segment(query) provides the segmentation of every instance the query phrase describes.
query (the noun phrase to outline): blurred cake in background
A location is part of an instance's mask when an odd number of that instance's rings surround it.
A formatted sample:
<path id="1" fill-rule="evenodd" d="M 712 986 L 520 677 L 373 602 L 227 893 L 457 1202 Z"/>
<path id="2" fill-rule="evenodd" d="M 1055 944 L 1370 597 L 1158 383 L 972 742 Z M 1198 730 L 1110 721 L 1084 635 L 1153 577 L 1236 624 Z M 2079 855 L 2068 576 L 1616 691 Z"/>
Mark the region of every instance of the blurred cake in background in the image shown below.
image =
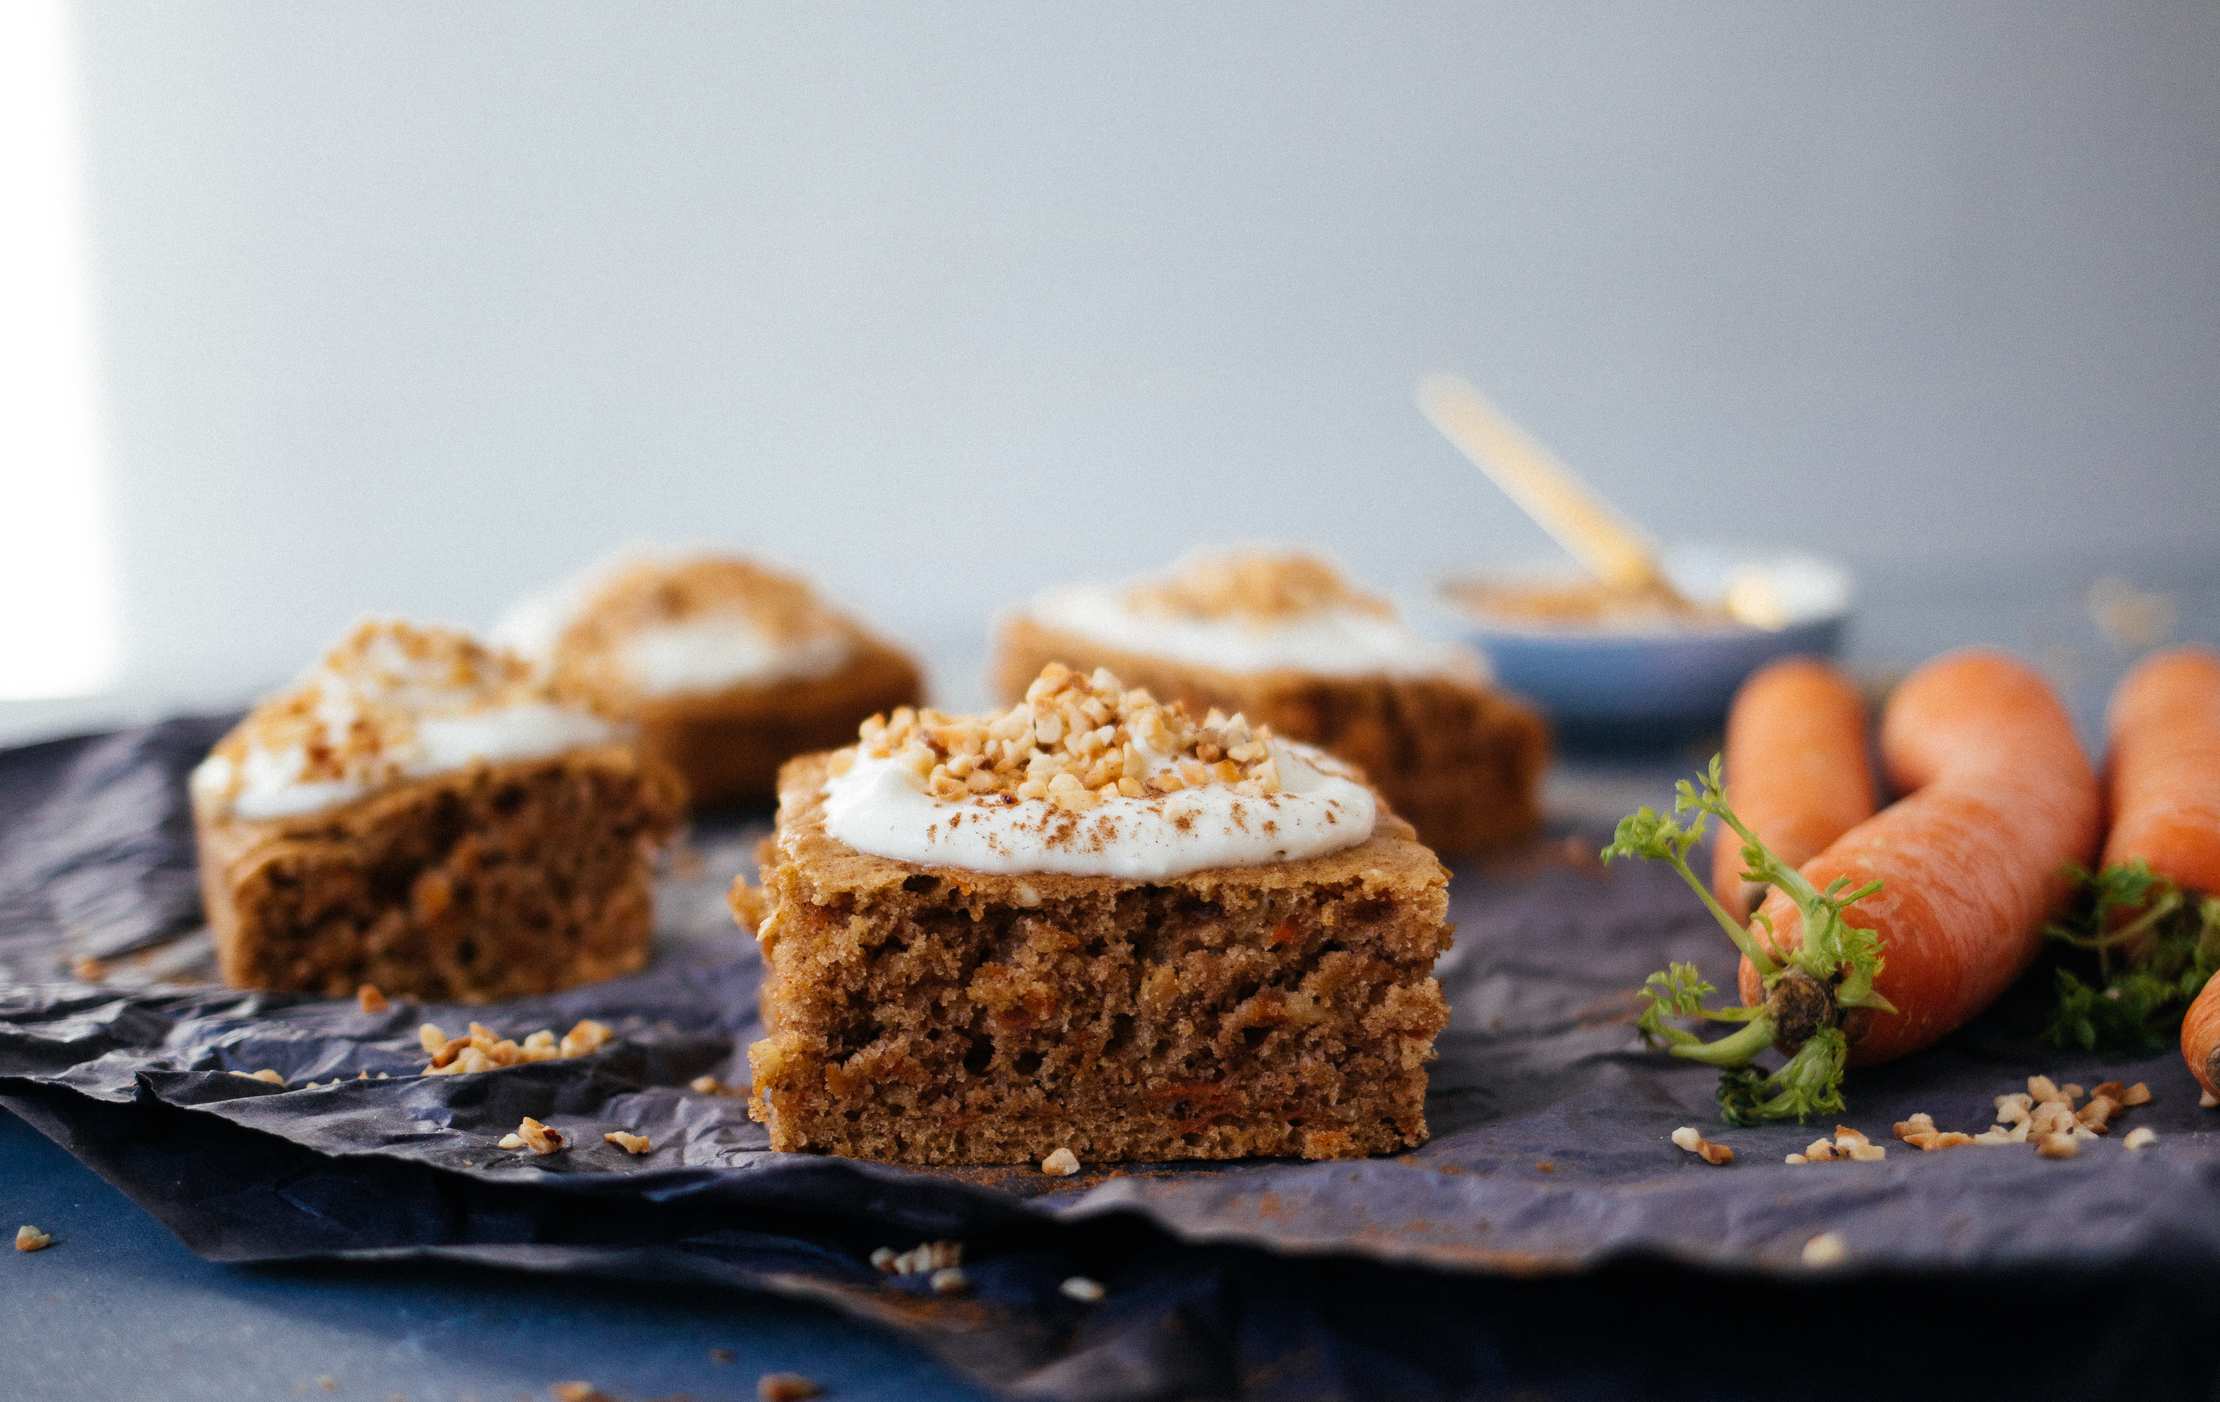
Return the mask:
<path id="1" fill-rule="evenodd" d="M 542 993 L 639 969 L 647 962 L 652 921 L 651 856 L 682 818 L 677 777 L 633 748 L 630 726 L 516 658 L 454 631 L 374 619 L 359 625 L 296 684 L 258 704 L 190 776 L 203 899 L 224 980 L 236 986 L 346 995 L 368 982 L 389 995 L 476 1001 Z"/>
<path id="2" fill-rule="evenodd" d="M 1493 688 L 1485 662 L 1468 647 L 1427 638 L 1408 624 L 1387 601 L 1357 589 L 1324 559 L 1299 551 L 1254 548 L 1194 553 L 1163 575 L 1117 585 L 1077 584 L 1049 589 L 1003 619 L 995 644 L 990 684 L 1002 699 L 1014 701 L 1052 660 L 1086 672 L 1100 665 L 1161 697 L 1237 712 L 1290 738 L 1312 742 L 1359 766 L 1428 845 L 1445 854 L 1468 854 L 1526 834 L 1539 822 L 1539 787 L 1548 756 L 1547 728 L 1530 706 Z"/>
<path id="3" fill-rule="evenodd" d="M 792 755 L 837 746 L 868 715 L 921 700 L 922 679 L 914 660 L 823 601 L 805 580 L 744 559 L 710 553 L 659 555 L 628 553 L 549 593 L 524 601 L 495 627 L 494 638 L 542 666 L 552 678 L 636 725 L 642 750 L 679 771 L 695 809 L 772 797 L 779 765 Z"/>

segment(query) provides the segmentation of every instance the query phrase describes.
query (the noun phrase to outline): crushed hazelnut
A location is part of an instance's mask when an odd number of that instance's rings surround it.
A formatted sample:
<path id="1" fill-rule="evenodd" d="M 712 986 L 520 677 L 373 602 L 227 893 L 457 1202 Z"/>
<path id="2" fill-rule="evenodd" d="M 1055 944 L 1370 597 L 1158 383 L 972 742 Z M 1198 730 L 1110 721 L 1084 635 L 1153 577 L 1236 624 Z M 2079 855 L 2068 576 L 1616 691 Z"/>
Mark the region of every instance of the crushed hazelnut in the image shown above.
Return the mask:
<path id="1" fill-rule="evenodd" d="M 615 1402 L 614 1398 L 589 1382 L 573 1380 L 554 1383 L 550 1387 L 550 1392 L 555 1402 Z"/>
<path id="2" fill-rule="evenodd" d="M 2078 1143 L 2070 1134 L 2053 1132 L 2044 1135 L 2037 1141 L 2036 1152 L 2042 1157 L 2048 1159 L 2071 1159 L 2079 1153 Z"/>
<path id="3" fill-rule="evenodd" d="M 2123 1107 L 2132 1108 L 2139 1107 L 2150 1103 L 2153 1097 L 2148 1084 L 2144 1082 L 2138 1082 L 2126 1087 L 2119 1098 Z"/>
<path id="4" fill-rule="evenodd" d="M 1847 1244 L 1841 1233 L 1829 1231 L 1811 1237 L 1804 1245 L 1801 1252 L 1801 1259 L 1806 1266 L 1816 1268 L 1830 1267 L 1841 1263 L 1847 1259 Z"/>
<path id="5" fill-rule="evenodd" d="M 746 1089 L 727 1085 L 714 1076 L 706 1074 L 693 1078 L 688 1084 L 688 1089 L 696 1094 L 715 1097 L 728 1097 L 745 1095 Z"/>
<path id="6" fill-rule="evenodd" d="M 2155 1131 L 2146 1126 L 2131 1129 L 2121 1140 L 2124 1149 L 2138 1151 L 2147 1147 L 2156 1142 L 2158 1137 Z"/>
<path id="7" fill-rule="evenodd" d="M 283 1077 L 273 1069 L 264 1068 L 251 1072 L 233 1070 L 228 1073 L 233 1076 L 272 1085 L 284 1086 L 285 1082 Z"/>
<path id="8" fill-rule="evenodd" d="M 1706 1163 L 1715 1166 L 1724 1166 L 1733 1162 L 1734 1152 L 1731 1147 L 1705 1139 L 1699 1131 L 1691 1126 L 1682 1126 L 1673 1132 L 1671 1139 L 1676 1146 L 1703 1159 Z"/>
<path id="9" fill-rule="evenodd" d="M 561 1132 L 527 1115 L 522 1118 L 516 1131 L 504 1136 L 497 1145 L 504 1149 L 529 1149 L 534 1155 L 549 1155 L 566 1147 L 566 1138 Z"/>
<path id="10" fill-rule="evenodd" d="M 472 1074 L 540 1061 L 577 1058 L 598 1050 L 613 1039 L 613 1031 L 601 1023 L 588 1019 L 580 1021 L 559 1039 L 550 1028 L 536 1031 L 520 1042 L 500 1036 L 476 1021 L 461 1036 L 449 1037 L 436 1025 L 427 1023 L 419 1028 L 419 1043 L 431 1058 L 424 1075 Z"/>
<path id="11" fill-rule="evenodd" d="M 919 1244 L 907 1251 L 896 1254 L 889 1248 L 882 1247 L 872 1253 L 871 1262 L 880 1271 L 900 1276 L 927 1274 L 959 1266 L 963 1258 L 963 1245 L 960 1241 L 939 1240 Z"/>
<path id="12" fill-rule="evenodd" d="M 1060 1293 L 1071 1299 L 1086 1303 L 1098 1302 L 1105 1297 L 1105 1289 L 1099 1282 L 1087 1277 L 1076 1276 L 1065 1279 L 1059 1286 Z"/>
<path id="13" fill-rule="evenodd" d="M 359 1011 L 368 1014 L 379 1014 L 389 1010 L 390 1002 L 380 989 L 373 983 L 363 983 L 358 986 L 356 997 Z"/>
<path id="14" fill-rule="evenodd" d="M 619 1130 L 606 1132 L 603 1136 L 604 1142 L 615 1145 L 630 1155 L 644 1155 L 650 1152 L 652 1147 L 650 1138 L 646 1135 Z"/>
<path id="15" fill-rule="evenodd" d="M 933 1272 L 929 1278 L 929 1288 L 936 1294 L 946 1295 L 960 1293 L 968 1289 L 968 1279 L 961 1267 L 948 1267 Z"/>
<path id="16" fill-rule="evenodd" d="M 802 1375 L 791 1373 L 769 1373 L 759 1377 L 757 1384 L 757 1402 L 805 1402 L 822 1394 L 822 1388 L 812 1380 Z"/>
<path id="17" fill-rule="evenodd" d="M 1056 1177 L 1067 1177 L 1079 1173 L 1081 1164 L 1076 1155 L 1067 1147 L 1059 1147 L 1042 1159 L 1039 1170 L 1044 1174 Z"/>
<path id="18" fill-rule="evenodd" d="M 25 1224 L 18 1227 L 14 1240 L 15 1249 L 19 1252 L 34 1252 L 44 1249 L 52 1244 L 53 1236 L 34 1225 Z"/>
<path id="19" fill-rule="evenodd" d="M 1134 611 L 1186 618 L 1280 620 L 1331 610 L 1350 610 L 1384 616 L 1393 614 L 1389 603 L 1355 589 L 1330 562 L 1303 552 L 1249 549 L 1195 554 L 1179 563 L 1168 576 L 1128 587 L 1123 599 Z"/>
<path id="20" fill-rule="evenodd" d="M 1067 813 L 1085 813 L 1110 797 L 1143 798 L 1219 783 L 1256 798 L 1280 792 L 1280 777 L 1269 729 L 1212 709 L 1198 723 L 1182 702 L 1160 703 L 1147 690 L 1126 688 L 1104 668 L 1085 676 L 1053 662 L 1032 682 L 1023 701 L 999 714 L 966 717 L 904 707 L 862 723 L 857 748 L 835 757 L 836 769 L 860 755 L 893 760 L 914 772 L 930 796 L 947 801 L 1000 806 L 1043 799 Z"/>

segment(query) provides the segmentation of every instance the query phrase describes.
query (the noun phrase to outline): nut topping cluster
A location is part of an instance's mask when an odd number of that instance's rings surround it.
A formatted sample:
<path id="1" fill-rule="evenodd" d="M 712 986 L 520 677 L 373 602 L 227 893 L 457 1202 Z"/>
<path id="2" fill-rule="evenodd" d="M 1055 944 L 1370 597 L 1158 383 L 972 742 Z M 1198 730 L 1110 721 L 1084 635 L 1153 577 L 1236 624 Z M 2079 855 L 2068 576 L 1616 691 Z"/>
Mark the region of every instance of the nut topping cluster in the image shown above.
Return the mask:
<path id="1" fill-rule="evenodd" d="M 1351 610 L 1387 616 L 1394 612 L 1387 602 L 1357 590 L 1328 561 L 1302 552 L 1250 550 L 1198 555 L 1184 561 L 1167 577 L 1138 584 L 1127 590 L 1126 603 L 1136 611 L 1200 619 L 1240 618 L 1264 621 L 1284 620 L 1329 610 Z"/>
<path id="2" fill-rule="evenodd" d="M 1269 729 L 1213 710 L 1198 722 L 1180 702 L 1161 703 L 1145 689 L 1127 689 L 1105 668 L 1086 676 L 1053 662 L 1031 684 L 1022 703 L 989 716 L 950 716 L 937 711 L 903 708 L 863 723 L 859 751 L 875 758 L 891 757 L 912 769 L 933 797 L 995 805 L 1042 799 L 1071 812 L 1083 812 L 1112 797 L 1142 798 L 1210 785 L 1227 785 L 1254 797 L 1278 793 L 1281 785 Z M 835 768 L 852 763 L 852 754 L 843 754 Z"/>
<path id="3" fill-rule="evenodd" d="M 615 664 L 615 654 L 631 636 L 646 628 L 721 616 L 743 618 L 770 643 L 793 643 L 849 631 L 849 624 L 822 601 L 804 579 L 740 558 L 704 555 L 672 560 L 643 560 L 623 567 L 596 586 L 564 628 L 556 643 L 557 670 L 583 679 Z"/>
<path id="4" fill-rule="evenodd" d="M 415 625 L 398 619 L 373 618 L 359 622 L 299 683 L 259 704 L 215 749 L 214 756 L 230 761 L 228 782 L 215 796 L 234 798 L 244 778 L 242 765 L 251 750 L 301 755 L 297 781 L 385 783 L 399 777 L 420 721 L 427 716 L 461 716 L 526 704 L 587 705 L 582 698 L 537 678 L 523 659 L 456 630 Z"/>

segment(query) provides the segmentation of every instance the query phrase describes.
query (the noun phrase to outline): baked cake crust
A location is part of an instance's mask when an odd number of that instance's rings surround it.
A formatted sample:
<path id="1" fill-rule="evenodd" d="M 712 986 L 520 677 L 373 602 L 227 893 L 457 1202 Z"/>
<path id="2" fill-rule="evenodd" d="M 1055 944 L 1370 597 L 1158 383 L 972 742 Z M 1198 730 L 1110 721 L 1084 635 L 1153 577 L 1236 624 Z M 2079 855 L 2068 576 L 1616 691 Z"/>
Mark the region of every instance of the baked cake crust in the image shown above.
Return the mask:
<path id="1" fill-rule="evenodd" d="M 1108 646 L 1018 614 L 1003 620 L 989 680 L 997 700 L 1015 700 L 1049 661 L 1061 662 L 1082 672 L 1104 666 L 1126 683 L 1198 709 L 1214 706 L 1237 713 L 1286 737 L 1313 743 L 1357 766 L 1428 845 L 1447 855 L 1471 855 L 1527 835 L 1540 824 L 1540 785 L 1550 752 L 1547 726 L 1532 707 L 1479 683 L 1446 676 L 1327 676 L 1290 669 L 1233 672 Z"/>
<path id="2" fill-rule="evenodd" d="M 868 635 L 858 634 L 851 657 L 840 669 L 822 676 L 732 686 L 717 691 L 669 696 L 646 696 L 606 687 L 596 694 L 599 705 L 636 723 L 640 750 L 675 769 L 684 781 L 689 805 L 697 809 L 768 799 L 775 794 L 780 766 L 792 756 L 837 746 L 852 738 L 857 724 L 867 716 L 919 701 L 923 689 L 920 669 L 907 654 Z"/>
<path id="3" fill-rule="evenodd" d="M 826 831 L 823 790 L 833 756 L 812 754 L 784 767 L 776 839 L 766 847 L 762 891 L 736 881 L 732 906 L 744 923 L 755 923 L 767 970 L 762 995 L 767 1036 L 753 1047 L 754 1114 L 770 1128 L 772 1147 L 925 1163 L 1018 1163 L 1067 1147 L 1085 1161 L 1291 1155 L 1318 1158 L 1386 1152 L 1424 1142 L 1425 1063 L 1449 1014 L 1430 969 L 1448 943 L 1446 872 L 1405 823 L 1385 813 L 1365 842 L 1305 860 L 1198 871 L 1158 881 L 1043 873 L 1012 875 L 892 860 L 855 850 Z"/>
<path id="4" fill-rule="evenodd" d="M 480 1001 L 547 992 L 637 970 L 647 963 L 652 913 L 651 848 L 676 829 L 682 794 L 675 774 L 626 746 L 610 744 L 537 760 L 484 764 L 391 784 L 353 802 L 297 816 L 255 820 L 233 816 L 218 799 L 196 794 L 194 807 L 202 893 L 222 976 L 229 985 L 342 996 L 369 982 L 387 994 L 435 1000 Z"/>

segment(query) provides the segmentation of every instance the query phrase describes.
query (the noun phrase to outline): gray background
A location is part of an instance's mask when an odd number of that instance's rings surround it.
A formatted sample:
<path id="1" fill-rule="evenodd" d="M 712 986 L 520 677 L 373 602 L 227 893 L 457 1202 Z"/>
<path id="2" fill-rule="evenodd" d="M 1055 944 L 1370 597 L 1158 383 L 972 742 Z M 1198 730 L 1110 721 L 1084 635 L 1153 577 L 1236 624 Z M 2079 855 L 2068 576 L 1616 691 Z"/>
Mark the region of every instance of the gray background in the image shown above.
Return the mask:
<path id="1" fill-rule="evenodd" d="M 290 671 L 364 608 L 480 621 L 510 595 L 630 537 L 719 541 L 785 558 L 901 633 L 973 637 L 988 610 L 1056 576 L 1148 566 L 1202 537 L 1308 538 L 1389 586 L 1417 587 L 1446 566 L 1547 554 L 1546 541 L 1432 435 L 1408 404 L 1418 372 L 1462 369 L 1662 535 L 1827 544 L 1876 581 L 2118 569 L 2210 555 L 2220 447 L 2220 6 L 2021 4 L 992 5 L 88 5 L 77 11 L 107 445 L 123 551 L 127 686 L 171 698 L 231 696 Z"/>

